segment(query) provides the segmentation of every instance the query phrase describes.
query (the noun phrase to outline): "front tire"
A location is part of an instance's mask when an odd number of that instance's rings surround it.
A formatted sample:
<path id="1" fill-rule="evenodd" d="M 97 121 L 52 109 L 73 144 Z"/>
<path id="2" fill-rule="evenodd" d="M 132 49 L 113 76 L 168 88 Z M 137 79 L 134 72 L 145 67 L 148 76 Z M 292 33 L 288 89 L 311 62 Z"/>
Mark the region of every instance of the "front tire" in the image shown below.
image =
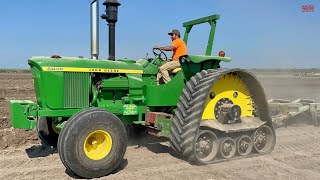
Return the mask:
<path id="1" fill-rule="evenodd" d="M 68 169 L 78 176 L 86 178 L 92 178 L 101 177 L 109 174 L 118 167 L 123 160 L 127 145 L 127 138 L 126 131 L 124 126 L 118 117 L 109 112 L 100 110 L 102 111 L 94 111 L 80 112 L 78 116 L 75 116 L 72 121 L 68 120 L 61 132 L 58 143 L 59 156 L 66 167 Z"/>

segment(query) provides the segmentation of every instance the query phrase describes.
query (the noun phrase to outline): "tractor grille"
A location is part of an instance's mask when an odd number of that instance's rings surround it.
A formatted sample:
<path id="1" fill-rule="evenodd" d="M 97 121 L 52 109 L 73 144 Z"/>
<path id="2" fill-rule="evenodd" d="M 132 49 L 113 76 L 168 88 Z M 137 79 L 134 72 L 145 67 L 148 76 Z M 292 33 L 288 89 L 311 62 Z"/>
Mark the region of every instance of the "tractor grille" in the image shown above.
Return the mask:
<path id="1" fill-rule="evenodd" d="M 77 108 L 88 107 L 89 105 L 89 98 L 90 78 L 89 73 L 75 72 L 65 72 L 64 75 L 64 107 L 67 108 Z"/>

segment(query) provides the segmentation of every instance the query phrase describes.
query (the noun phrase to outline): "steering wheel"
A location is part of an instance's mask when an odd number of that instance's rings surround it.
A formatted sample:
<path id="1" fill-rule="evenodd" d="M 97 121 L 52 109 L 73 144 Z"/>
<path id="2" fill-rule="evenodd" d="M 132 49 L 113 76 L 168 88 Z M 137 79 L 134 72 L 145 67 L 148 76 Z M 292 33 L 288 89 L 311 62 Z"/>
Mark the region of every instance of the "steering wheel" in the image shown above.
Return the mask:
<path id="1" fill-rule="evenodd" d="M 168 61 L 168 59 L 166 55 L 162 50 L 158 49 L 153 49 L 153 54 L 157 57 L 162 61 L 166 61 L 164 62 Z M 156 53 L 156 51 L 154 50 L 156 50 L 160 51 L 160 53 Z M 164 59 L 160 56 L 163 54 L 164 55 Z"/>

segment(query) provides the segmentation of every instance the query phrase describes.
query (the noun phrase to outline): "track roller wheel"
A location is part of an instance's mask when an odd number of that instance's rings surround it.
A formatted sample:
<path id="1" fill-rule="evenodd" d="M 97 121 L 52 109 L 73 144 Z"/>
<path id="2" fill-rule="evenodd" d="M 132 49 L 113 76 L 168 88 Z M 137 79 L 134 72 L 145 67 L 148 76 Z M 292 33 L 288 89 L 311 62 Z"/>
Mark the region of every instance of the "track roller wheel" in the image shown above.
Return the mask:
<path id="1" fill-rule="evenodd" d="M 253 147 L 253 142 L 251 138 L 250 137 L 246 135 L 243 135 L 241 136 L 236 139 L 237 153 L 238 154 L 241 156 L 249 155 L 252 151 Z"/>
<path id="2" fill-rule="evenodd" d="M 253 135 L 253 146 L 255 150 L 259 153 L 263 154 L 270 153 L 273 149 L 275 145 L 275 136 L 274 132 L 269 126 L 265 125 L 255 131 Z"/>
<path id="3" fill-rule="evenodd" d="M 231 139 L 233 138 L 227 137 L 225 137 L 221 139 L 220 147 L 219 149 L 219 153 L 222 158 L 227 159 L 231 158 L 235 155 L 236 151 L 236 144 L 235 140 Z"/>
<path id="4" fill-rule="evenodd" d="M 55 129 L 54 130 L 52 118 L 48 117 L 41 117 L 38 121 L 37 119 L 36 129 L 39 137 L 41 141 L 49 146 L 56 147 L 57 145 L 59 135 Z"/>
<path id="5" fill-rule="evenodd" d="M 127 137 L 125 128 L 119 118 L 111 113 L 106 111 L 94 109 L 89 109 L 75 115 L 68 120 L 61 132 L 58 143 L 58 147 L 59 155 L 63 163 L 66 167 L 68 169 L 78 176 L 86 178 L 92 178 L 101 177 L 109 174 L 118 167 L 123 160 L 123 157 L 125 153 L 127 144 Z"/>
<path id="6" fill-rule="evenodd" d="M 217 137 L 212 131 L 208 130 L 200 130 L 200 132 L 197 138 L 196 139 L 195 150 L 196 154 L 196 158 L 200 161 L 204 163 L 207 162 L 214 160 L 217 154 L 219 146 L 218 138 Z"/>

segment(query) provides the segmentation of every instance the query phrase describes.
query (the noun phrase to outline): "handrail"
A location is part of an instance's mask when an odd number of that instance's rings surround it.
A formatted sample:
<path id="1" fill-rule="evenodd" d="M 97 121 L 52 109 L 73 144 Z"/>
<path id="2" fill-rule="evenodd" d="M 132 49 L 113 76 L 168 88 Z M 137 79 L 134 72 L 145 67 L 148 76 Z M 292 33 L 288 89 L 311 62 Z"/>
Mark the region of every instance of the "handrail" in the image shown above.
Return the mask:
<path id="1" fill-rule="evenodd" d="M 211 28 L 208 41 L 207 47 L 205 55 L 207 56 L 211 56 L 212 49 L 213 45 L 214 38 L 216 25 L 216 22 L 219 18 L 220 20 L 220 15 L 216 14 L 214 15 L 213 15 L 201 18 L 183 23 L 183 27 L 187 28 L 186 29 L 184 36 L 184 41 L 187 45 L 189 34 L 193 26 L 196 25 L 208 22 L 210 24 Z"/>
<path id="2" fill-rule="evenodd" d="M 220 19 L 220 15 L 216 14 L 214 15 L 213 15 L 201 18 L 194 20 L 193 20 L 183 23 L 183 27 L 191 26 L 203 23 L 212 21 L 216 21 L 216 20 Z"/>

